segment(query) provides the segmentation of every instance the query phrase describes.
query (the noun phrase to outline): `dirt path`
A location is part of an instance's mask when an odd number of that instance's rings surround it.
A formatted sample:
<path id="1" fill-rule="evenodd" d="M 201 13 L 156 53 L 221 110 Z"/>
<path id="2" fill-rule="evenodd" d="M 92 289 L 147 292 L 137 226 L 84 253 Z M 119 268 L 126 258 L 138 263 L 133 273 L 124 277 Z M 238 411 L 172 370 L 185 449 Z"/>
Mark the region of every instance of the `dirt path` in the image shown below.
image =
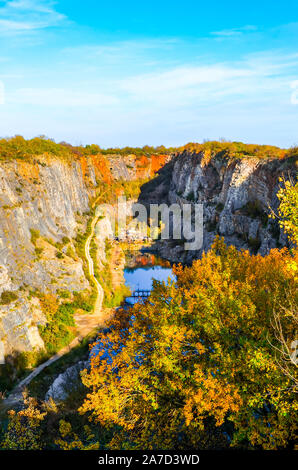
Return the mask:
<path id="1" fill-rule="evenodd" d="M 96 287 L 97 291 L 97 296 L 96 301 L 94 307 L 94 315 L 100 318 L 104 321 L 102 310 L 102 306 L 104 295 L 104 291 L 94 274 L 94 265 L 93 260 L 90 254 L 90 246 L 94 233 L 95 226 L 98 220 L 99 216 L 95 216 L 91 224 L 91 232 L 89 236 L 86 241 L 85 248 L 85 256 L 87 260 L 88 264 L 89 274 L 93 281 Z"/>
<path id="2" fill-rule="evenodd" d="M 7 398 L 1 403 L 0 408 L 1 412 L 9 409 L 19 404 L 23 401 L 23 392 L 26 386 L 47 367 L 58 360 L 64 355 L 71 351 L 74 347 L 78 346 L 85 336 L 79 335 L 73 339 L 73 341 L 69 345 L 63 348 L 57 353 L 45 362 L 37 367 L 24 379 L 15 387 Z"/>
<path id="3" fill-rule="evenodd" d="M 92 315 L 80 314 L 76 314 L 75 317 L 76 325 L 79 333 L 68 346 L 63 348 L 48 360 L 37 367 L 13 389 L 9 396 L 1 403 L 0 408 L 2 412 L 21 403 L 23 399 L 22 393 L 27 385 L 46 368 L 58 360 L 77 346 L 78 346 L 83 339 L 85 337 L 96 328 L 104 327 L 106 321 L 111 315 L 110 309 L 102 309 L 102 305 L 104 296 L 104 292 L 100 284 L 94 275 L 94 264 L 90 254 L 90 245 L 94 234 L 94 230 L 99 216 L 94 216 L 91 225 L 91 232 L 86 241 L 85 246 L 85 254 L 88 264 L 89 274 L 93 281 L 97 289 L 97 296 L 94 307 L 94 311 Z"/>

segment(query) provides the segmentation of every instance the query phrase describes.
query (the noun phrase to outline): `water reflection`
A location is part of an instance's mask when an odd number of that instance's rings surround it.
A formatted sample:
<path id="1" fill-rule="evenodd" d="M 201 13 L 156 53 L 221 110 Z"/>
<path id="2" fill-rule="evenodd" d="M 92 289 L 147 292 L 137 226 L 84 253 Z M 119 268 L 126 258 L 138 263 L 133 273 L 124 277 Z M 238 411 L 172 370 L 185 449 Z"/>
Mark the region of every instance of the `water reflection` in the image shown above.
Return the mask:
<path id="1" fill-rule="evenodd" d="M 137 252 L 137 253 L 128 252 L 126 259 L 126 267 L 124 273 L 125 283 L 131 290 L 133 292 L 139 289 L 144 290 L 152 290 L 153 279 L 167 282 L 169 278 L 173 280 L 174 276 L 169 262 L 162 259 L 153 254 Z M 137 299 L 126 298 L 127 302 L 131 303 L 135 303 Z"/>
<path id="2" fill-rule="evenodd" d="M 153 254 L 149 253 L 144 253 L 137 251 L 130 251 L 126 253 L 126 265 L 124 273 L 125 282 L 132 292 L 139 289 L 142 290 L 152 290 L 153 279 L 160 281 L 168 282 L 168 279 L 174 280 L 175 278 L 169 262 L 160 258 Z M 106 345 L 101 340 L 95 344 L 90 353 L 90 357 L 100 355 L 102 359 L 107 359 L 109 363 L 111 363 L 116 352 L 114 351 L 111 357 L 109 350 L 106 349 Z M 129 306 L 141 300 L 142 299 L 126 298 L 125 303 L 121 308 L 129 308 Z"/>

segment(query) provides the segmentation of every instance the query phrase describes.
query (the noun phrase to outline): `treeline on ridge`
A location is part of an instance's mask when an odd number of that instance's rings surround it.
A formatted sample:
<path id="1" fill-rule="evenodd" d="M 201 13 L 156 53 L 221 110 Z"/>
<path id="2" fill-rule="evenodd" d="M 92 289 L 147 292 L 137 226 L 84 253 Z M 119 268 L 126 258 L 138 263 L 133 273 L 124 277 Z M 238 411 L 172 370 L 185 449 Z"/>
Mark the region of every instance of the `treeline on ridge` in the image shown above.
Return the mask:
<path id="1" fill-rule="evenodd" d="M 282 149 L 278 147 L 269 145 L 246 144 L 241 142 L 219 141 L 208 141 L 201 143 L 189 143 L 180 147 L 166 147 L 162 145 L 156 147 L 147 145 L 140 147 L 109 148 L 103 149 L 98 144 L 93 144 L 82 146 L 74 146 L 66 142 L 57 143 L 52 139 L 43 136 L 27 139 L 18 135 L 13 137 L 5 138 L 0 139 L 0 160 L 14 159 L 18 158 L 23 159 L 29 159 L 35 156 L 46 154 L 66 159 L 92 155 L 109 155 L 113 154 L 125 156 L 130 155 L 142 156 L 163 155 L 186 151 L 195 153 L 206 152 L 212 156 L 218 154 L 229 157 L 238 158 L 248 157 L 267 158 L 277 158 L 298 157 L 298 148 Z"/>

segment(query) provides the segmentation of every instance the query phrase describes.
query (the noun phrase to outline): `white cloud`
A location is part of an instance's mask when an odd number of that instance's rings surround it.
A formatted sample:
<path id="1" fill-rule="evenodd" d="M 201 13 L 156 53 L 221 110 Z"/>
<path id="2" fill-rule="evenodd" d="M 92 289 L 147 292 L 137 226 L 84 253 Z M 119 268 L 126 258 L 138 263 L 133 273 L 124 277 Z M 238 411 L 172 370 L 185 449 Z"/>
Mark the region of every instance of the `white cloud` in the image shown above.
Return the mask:
<path id="1" fill-rule="evenodd" d="M 17 88 L 7 89 L 7 104 L 42 106 L 60 109 L 64 106 L 71 107 L 89 107 L 90 109 L 111 107 L 119 113 L 131 111 L 137 113 L 154 111 L 163 113 L 165 109 L 180 111 L 185 108 L 191 113 L 202 107 L 228 103 L 254 104 L 258 106 L 269 101 L 290 100 L 289 83 L 297 78 L 297 54 L 288 55 L 275 52 L 250 55 L 236 62 L 227 63 L 214 63 L 210 65 L 200 65 L 186 64 L 178 66 L 157 62 L 152 73 L 138 73 L 138 68 L 129 74 L 129 70 L 125 69 L 125 73 L 120 73 L 126 64 L 126 57 L 121 54 L 121 43 L 116 45 L 102 46 L 104 50 L 116 50 L 120 57 L 117 71 L 103 68 L 104 61 L 88 60 L 90 69 L 79 65 L 86 56 L 86 48 L 80 52 L 77 48 L 76 63 L 73 62 L 73 54 L 68 55 L 63 52 L 60 62 L 63 72 L 57 75 L 51 63 L 43 71 L 43 80 L 36 70 L 35 78 L 30 77 L 30 83 L 24 75 L 23 84 Z M 94 46 L 89 50 L 96 51 L 100 49 Z M 128 46 L 126 41 L 123 46 L 126 52 Z M 148 57 L 144 55 L 143 62 L 147 61 Z M 144 70 L 140 63 L 140 69 Z"/>
<path id="2" fill-rule="evenodd" d="M 256 26 L 251 25 L 247 25 L 239 28 L 226 29 L 219 31 L 211 32 L 210 34 L 217 37 L 218 38 L 229 38 L 237 36 L 240 36 L 246 33 L 249 33 L 254 32 L 257 30 Z"/>
<path id="3" fill-rule="evenodd" d="M 290 89 L 290 83 L 298 79 L 297 54 L 293 47 L 291 55 L 281 49 L 246 55 L 232 61 L 215 60 L 218 55 L 204 54 L 205 43 L 176 39 L 143 39 L 138 40 L 83 45 L 63 49 L 40 63 L 21 63 L 6 67 L 6 77 L 15 75 L 16 79 L 6 79 L 6 103 L 0 107 L 2 134 L 9 135 L 20 133 L 27 135 L 47 134 L 57 139 L 99 143 L 105 146 L 155 144 L 163 143 L 175 145 L 190 140 L 199 140 L 205 137 L 216 138 L 223 136 L 230 139 L 277 143 L 292 142 L 297 120 L 297 106 L 290 105 L 291 95 L 296 90 Z M 22 9 L 29 2 L 18 3 L 14 10 Z M 18 70 L 22 76 L 17 78 Z M 0 74 L 0 80 L 6 78 Z"/>
<path id="4" fill-rule="evenodd" d="M 0 34 L 5 35 L 18 34 L 59 25 L 62 22 L 66 20 L 66 16 L 55 10 L 55 2 L 44 0 L 13 0 L 11 1 L 6 1 L 4 6 L 0 7 Z"/>
<path id="5" fill-rule="evenodd" d="M 119 80 L 117 88 L 127 94 L 127 100 L 136 107 L 147 106 L 152 106 L 162 109 L 166 108 L 179 110 L 183 107 L 191 110 L 198 109 L 198 106 L 205 106 L 223 103 L 240 103 L 248 105 L 252 103 L 257 107 L 270 101 L 281 102 L 289 99 L 290 94 L 288 82 L 295 79 L 295 75 L 298 71 L 296 54 L 286 55 L 271 53 L 267 57 L 263 54 L 245 57 L 242 61 L 231 63 L 215 63 L 211 65 L 204 65 L 198 66 L 188 65 L 172 68 L 166 71 L 158 71 L 153 73 L 136 75 Z"/>
<path id="6" fill-rule="evenodd" d="M 40 11 L 41 12 L 52 13 L 53 11 L 52 6 L 56 3 L 52 1 L 50 1 L 46 2 L 41 0 L 37 1 L 31 0 L 11 0 L 6 2 L 6 8 L 8 9 L 23 10 Z"/>
<path id="7" fill-rule="evenodd" d="M 7 93 L 7 103 L 22 105 L 27 104 L 38 106 L 61 107 L 69 106 L 74 107 L 99 107 L 114 106 L 120 101 L 115 97 L 111 95 L 92 92 L 59 88 L 22 88 L 24 89 L 19 89 L 12 93 Z"/>
<path id="8" fill-rule="evenodd" d="M 0 19 L 0 23 L 1 33 L 6 32 L 14 31 L 14 32 L 31 30 L 37 28 L 37 25 L 32 23 L 28 23 L 24 22 L 25 21 L 20 22 L 9 20 L 4 20 Z"/>
<path id="9" fill-rule="evenodd" d="M 253 70 L 246 68 L 229 67 L 222 64 L 217 64 L 208 66 L 186 66 L 180 67 L 164 72 L 138 76 L 127 79 L 122 82 L 123 88 L 133 94 L 149 93 L 162 93 L 186 89 L 195 88 L 199 86 L 211 84 L 216 85 L 220 85 L 228 80 L 241 80 L 241 78 L 251 76 L 255 74 Z"/>

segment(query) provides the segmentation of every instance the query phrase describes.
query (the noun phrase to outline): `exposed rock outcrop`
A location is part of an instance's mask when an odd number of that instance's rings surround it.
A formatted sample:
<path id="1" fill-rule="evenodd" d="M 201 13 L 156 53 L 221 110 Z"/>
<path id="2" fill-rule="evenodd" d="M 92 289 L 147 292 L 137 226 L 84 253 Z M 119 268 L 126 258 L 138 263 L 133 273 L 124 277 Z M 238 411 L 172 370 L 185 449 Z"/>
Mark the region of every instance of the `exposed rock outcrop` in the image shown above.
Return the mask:
<path id="1" fill-rule="evenodd" d="M 217 234 L 223 236 L 227 244 L 233 244 L 239 249 L 248 249 L 254 253 L 266 254 L 273 248 L 288 245 L 287 237 L 279 228 L 278 222 L 269 217 L 272 210 L 276 212 L 279 202 L 276 194 L 281 184 L 279 180 L 281 176 L 295 179 L 297 169 L 295 159 L 291 158 L 281 160 L 272 158 L 264 159 L 250 157 L 244 158 L 231 158 L 216 154 L 207 158 L 204 152 L 196 153 L 183 152 L 179 154 L 167 165 L 161 171 L 159 177 L 145 185 L 140 201 L 177 203 L 181 206 L 185 203 L 202 203 L 204 208 L 204 230 L 203 245 L 201 250 L 184 252 L 184 244 L 179 244 L 174 241 L 157 243 L 161 255 L 175 262 L 188 262 L 201 256 L 202 252 L 208 250 Z"/>
<path id="2" fill-rule="evenodd" d="M 126 157 L 118 156 L 95 156 L 67 159 L 46 155 L 42 155 L 29 161 L 20 159 L 3 161 L 0 164 L 0 294 L 12 292 L 16 295 L 7 295 L 4 303 L 0 301 L 0 363 L 4 362 L 5 356 L 15 352 L 29 351 L 43 347 L 43 342 L 38 332 L 38 325 L 44 323 L 45 319 L 37 298 L 32 296 L 32 292 L 54 293 L 60 290 L 81 291 L 89 288 L 89 283 L 85 277 L 82 261 L 75 252 L 73 241 L 79 231 L 84 233 L 90 209 L 89 204 L 98 192 L 98 184 L 102 181 L 109 182 L 115 179 L 137 179 L 137 164 L 131 165 L 137 160 L 135 156 Z M 104 258 L 104 241 L 111 231 L 111 227 L 107 219 L 102 219 L 96 231 L 99 253 Z"/>
<path id="3" fill-rule="evenodd" d="M 82 383 L 80 379 L 80 374 L 82 370 L 86 369 L 89 365 L 89 361 L 80 361 L 72 366 L 67 368 L 66 371 L 58 375 L 58 376 L 54 381 L 46 394 L 45 399 L 47 402 L 50 398 L 57 402 L 64 401 L 70 394 L 78 388 L 82 387 Z"/>
<path id="4" fill-rule="evenodd" d="M 43 343 L 38 333 L 37 325 L 45 320 L 37 300 L 29 299 L 28 290 L 50 291 L 54 292 L 58 289 L 80 290 L 85 289 L 88 285 L 83 272 L 81 259 L 75 260 L 65 254 L 62 260 L 56 257 L 57 250 L 54 245 L 65 237 L 69 239 L 75 236 L 78 225 L 78 215 L 89 211 L 89 198 L 94 194 L 94 188 L 84 182 L 81 168 L 78 162 L 65 162 L 56 158 L 43 157 L 37 162 L 10 161 L 1 163 L 0 170 L 0 258 L 1 276 L 0 287 L 1 291 L 15 291 L 19 300 L 0 306 L 0 339 L 2 354 L 0 359 L 3 363 L 3 356 L 15 351 L 24 351 L 42 347 Z M 46 256 L 40 256 L 42 250 Z"/>
<path id="5" fill-rule="evenodd" d="M 31 159 L 2 160 L 0 164 L 0 296 L 4 294 L 0 301 L 0 364 L 6 356 L 16 351 L 28 351 L 42 347 L 43 343 L 38 332 L 38 326 L 46 321 L 37 297 L 31 294 L 35 291 L 54 293 L 60 290 L 81 291 L 90 288 L 84 272 L 82 259 L 74 253 L 74 239 L 79 231 L 84 233 L 90 207 L 90 201 L 97 195 L 99 182 L 109 184 L 115 180 L 152 179 L 143 186 L 140 201 L 147 205 L 151 203 L 202 203 L 204 207 L 204 238 L 202 250 L 185 252 L 182 244 L 171 240 L 157 244 L 161 256 L 176 262 L 190 263 L 192 259 L 200 257 L 203 250 L 209 249 L 217 233 L 223 236 L 228 244 L 233 244 L 239 249 L 247 249 L 264 255 L 272 248 L 285 245 L 289 242 L 276 221 L 269 218 L 270 208 L 276 210 L 278 206 L 277 192 L 280 184 L 279 176 L 297 176 L 294 158 L 283 159 L 231 158 L 219 153 L 209 156 L 203 151 L 198 153 L 185 151 L 173 156 L 164 155 L 148 156 L 94 155 L 66 159 L 45 154 Z M 108 216 L 99 220 L 96 230 L 97 254 L 98 266 L 105 261 L 105 238 L 113 231 Z M 152 176 L 159 170 L 158 176 Z"/>

